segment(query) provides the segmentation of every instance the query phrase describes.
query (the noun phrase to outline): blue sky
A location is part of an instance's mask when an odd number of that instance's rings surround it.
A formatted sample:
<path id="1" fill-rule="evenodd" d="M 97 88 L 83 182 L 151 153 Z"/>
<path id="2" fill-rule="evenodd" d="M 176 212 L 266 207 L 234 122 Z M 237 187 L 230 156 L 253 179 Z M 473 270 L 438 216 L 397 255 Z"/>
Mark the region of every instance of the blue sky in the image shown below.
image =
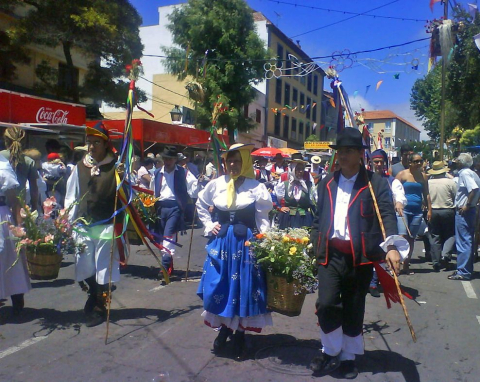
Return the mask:
<path id="1" fill-rule="evenodd" d="M 430 0 L 338 0 L 334 2 L 322 0 L 246 0 L 252 9 L 261 12 L 294 41 L 299 40 L 303 50 L 311 57 L 330 56 L 335 52 L 343 52 L 347 66 L 352 62 L 347 58 L 353 58 L 352 66 L 340 72 L 340 77 L 349 96 L 354 109 L 379 110 L 389 109 L 421 128 L 409 106 L 410 90 L 416 79 L 423 77 L 427 71 L 429 41 L 425 40 L 400 47 L 352 55 L 355 52 L 386 47 L 429 37 L 425 30 L 426 21 L 443 16 L 443 6 L 439 3 L 435 4 L 433 13 L 429 6 Z M 143 18 L 143 25 L 158 24 L 157 7 L 185 1 L 147 0 L 131 0 Z M 361 13 L 371 10 L 370 15 L 423 20 L 415 21 L 381 18 L 339 13 L 333 10 Z M 317 60 L 322 67 L 327 67 L 333 59 L 330 57 Z M 329 89 L 329 82 L 326 78 L 324 88 Z M 377 91 L 376 86 L 379 81 L 383 81 Z M 326 8 L 332 11 L 319 10 L 314 8 Z M 305 33 L 317 28 L 323 28 L 309 33 Z M 427 139 L 426 135 L 422 133 L 421 139 Z M 412 69 L 418 63 L 418 70 Z M 466 4 L 467 0 L 456 3 Z M 476 0 L 469 0 L 474 4 Z"/>

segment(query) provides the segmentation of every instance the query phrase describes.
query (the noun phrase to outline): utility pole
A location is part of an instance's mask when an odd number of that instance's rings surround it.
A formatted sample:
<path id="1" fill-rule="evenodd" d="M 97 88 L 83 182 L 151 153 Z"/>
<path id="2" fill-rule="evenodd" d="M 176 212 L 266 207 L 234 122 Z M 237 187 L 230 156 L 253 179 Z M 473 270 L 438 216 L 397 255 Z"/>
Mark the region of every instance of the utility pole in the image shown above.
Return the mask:
<path id="1" fill-rule="evenodd" d="M 444 154 L 445 130 L 445 84 L 446 70 L 448 55 L 446 57 L 442 57 L 442 65 L 441 84 L 442 88 L 441 99 L 441 112 L 440 133 L 440 138 L 439 159 L 443 162 Z M 444 8 L 444 20 L 448 19 L 448 0 L 443 0 Z"/>

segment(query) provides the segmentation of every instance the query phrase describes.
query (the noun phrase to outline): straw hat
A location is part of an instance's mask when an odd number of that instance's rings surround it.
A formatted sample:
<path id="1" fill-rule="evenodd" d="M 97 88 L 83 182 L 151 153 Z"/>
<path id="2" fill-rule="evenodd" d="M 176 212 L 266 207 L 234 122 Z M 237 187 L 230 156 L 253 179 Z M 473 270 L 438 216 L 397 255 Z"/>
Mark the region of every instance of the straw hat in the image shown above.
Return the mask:
<path id="1" fill-rule="evenodd" d="M 320 156 L 315 156 L 317 155 L 311 157 L 311 163 L 314 164 L 319 164 L 321 163 L 321 159 Z"/>
<path id="2" fill-rule="evenodd" d="M 436 175 L 448 172 L 448 168 L 443 161 L 436 161 L 432 163 L 432 168 L 427 171 L 428 174 L 431 175 Z"/>

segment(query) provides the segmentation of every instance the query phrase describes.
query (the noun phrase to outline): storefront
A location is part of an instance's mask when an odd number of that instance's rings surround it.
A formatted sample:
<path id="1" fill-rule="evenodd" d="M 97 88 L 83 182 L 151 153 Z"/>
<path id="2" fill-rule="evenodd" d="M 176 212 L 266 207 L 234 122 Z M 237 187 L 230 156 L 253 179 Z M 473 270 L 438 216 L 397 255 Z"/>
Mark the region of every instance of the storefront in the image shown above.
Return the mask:
<path id="1" fill-rule="evenodd" d="M 207 131 L 157 121 L 142 119 L 134 119 L 132 122 L 132 128 L 134 143 L 136 150 L 143 155 L 147 152 L 153 152 L 157 153 L 161 151 L 162 146 L 167 145 L 186 147 L 196 150 L 206 150 L 210 143 L 210 133 Z M 103 120 L 102 122 L 111 134 L 112 139 L 121 139 L 123 135 L 125 122 L 124 120 Z M 228 145 L 228 135 L 221 135 L 220 139 Z M 90 121 L 86 124 L 91 127 L 99 121 Z"/>

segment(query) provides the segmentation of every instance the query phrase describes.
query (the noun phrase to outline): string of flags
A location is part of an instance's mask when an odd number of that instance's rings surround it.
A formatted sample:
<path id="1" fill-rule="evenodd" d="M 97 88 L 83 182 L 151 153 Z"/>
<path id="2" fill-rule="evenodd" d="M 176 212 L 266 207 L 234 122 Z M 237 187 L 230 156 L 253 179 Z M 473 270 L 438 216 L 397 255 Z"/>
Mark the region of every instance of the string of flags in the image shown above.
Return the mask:
<path id="1" fill-rule="evenodd" d="M 283 106 L 285 107 L 279 108 L 271 108 L 271 111 L 275 113 L 275 114 L 279 114 L 280 113 L 285 116 L 286 115 L 285 110 L 288 110 L 292 112 L 297 110 L 297 109 L 302 113 L 304 113 L 310 109 L 312 109 L 316 107 L 317 103 L 313 102 L 312 104 L 302 105 L 293 107 L 287 104 Z"/>

